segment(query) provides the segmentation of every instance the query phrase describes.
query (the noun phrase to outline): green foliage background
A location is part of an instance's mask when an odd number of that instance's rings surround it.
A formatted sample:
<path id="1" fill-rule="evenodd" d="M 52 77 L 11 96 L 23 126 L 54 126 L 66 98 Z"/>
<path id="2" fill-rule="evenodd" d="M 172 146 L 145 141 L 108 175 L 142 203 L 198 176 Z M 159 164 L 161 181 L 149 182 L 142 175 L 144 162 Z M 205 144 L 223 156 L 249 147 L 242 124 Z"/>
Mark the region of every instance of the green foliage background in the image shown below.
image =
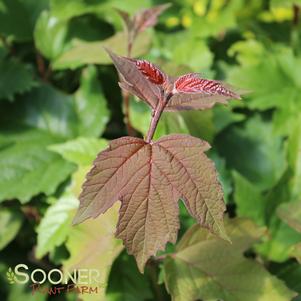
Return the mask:
<path id="1" fill-rule="evenodd" d="M 113 237 L 118 207 L 97 219 L 72 228 L 71 221 L 78 205 L 77 197 L 85 175 L 97 153 L 106 147 L 107 141 L 127 134 L 123 120 L 121 92 L 117 84 L 117 74 L 103 48 L 107 46 L 118 54 L 126 54 L 126 42 L 121 20 L 114 8 L 124 9 L 132 14 L 140 9 L 163 3 L 155 0 L 38 0 L 0 0 L 0 295 L 0 300 L 47 300 L 47 295 L 40 294 L 32 296 L 28 285 L 10 284 L 5 276 L 8 269 L 19 263 L 26 263 L 33 269 L 38 267 L 47 270 L 57 267 L 66 270 L 82 266 L 101 269 L 103 284 L 100 296 L 67 294 L 56 296 L 56 300 L 98 300 L 121 301 L 166 300 L 191 300 L 264 301 L 301 300 L 301 183 L 301 15 L 298 0 L 174 0 L 171 7 L 160 17 L 159 24 L 141 35 L 134 46 L 133 55 L 156 62 L 167 72 L 176 75 L 187 71 L 200 72 L 204 77 L 221 79 L 249 92 L 239 101 L 233 101 L 227 107 L 217 106 L 211 111 L 195 112 L 165 113 L 155 136 L 176 132 L 188 133 L 206 140 L 213 146 L 209 156 L 215 161 L 224 190 L 228 213 L 231 219 L 227 221 L 229 234 L 233 241 L 231 246 L 192 226 L 194 222 L 181 206 L 180 244 L 166 248 L 173 256 L 161 255 L 162 261 L 149 263 L 143 276 L 138 272 L 134 259 L 124 251 L 121 242 Z M 147 107 L 133 98 L 131 102 L 131 121 L 141 136 L 147 131 L 149 112 Z"/>

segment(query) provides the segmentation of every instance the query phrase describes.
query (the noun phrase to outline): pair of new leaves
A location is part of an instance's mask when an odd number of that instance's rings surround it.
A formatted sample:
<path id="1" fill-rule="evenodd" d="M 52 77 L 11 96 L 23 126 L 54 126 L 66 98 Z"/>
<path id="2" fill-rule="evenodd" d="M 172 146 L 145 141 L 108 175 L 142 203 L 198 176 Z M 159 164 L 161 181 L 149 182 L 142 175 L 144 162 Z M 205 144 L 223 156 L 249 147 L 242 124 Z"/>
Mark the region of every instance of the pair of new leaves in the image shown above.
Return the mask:
<path id="1" fill-rule="evenodd" d="M 204 152 L 210 148 L 208 143 L 192 136 L 175 134 L 163 137 L 156 141 L 147 142 L 141 139 L 132 137 L 123 137 L 112 141 L 107 149 L 101 152 L 97 157 L 91 170 L 88 174 L 80 198 L 80 206 L 73 223 L 79 223 L 88 218 L 95 218 L 109 209 L 116 201 L 120 200 L 121 204 L 116 234 L 118 238 L 122 239 L 129 253 L 135 255 L 139 269 L 143 271 L 146 261 L 159 250 L 163 250 L 168 241 L 175 243 L 179 227 L 178 208 L 178 200 L 182 198 L 191 215 L 197 220 L 199 224 L 222 238 L 227 239 L 223 223 L 223 215 L 225 208 L 222 189 L 217 177 L 213 162 L 207 158 Z M 239 98 L 239 95 L 219 82 L 199 78 L 197 74 L 188 74 L 175 79 L 168 76 L 151 63 L 143 60 L 137 60 L 118 56 L 108 51 L 120 75 L 122 88 L 142 99 L 155 111 L 164 103 L 163 110 L 170 111 L 193 109 L 206 109 L 211 107 L 216 103 L 224 103 L 231 98 Z"/>

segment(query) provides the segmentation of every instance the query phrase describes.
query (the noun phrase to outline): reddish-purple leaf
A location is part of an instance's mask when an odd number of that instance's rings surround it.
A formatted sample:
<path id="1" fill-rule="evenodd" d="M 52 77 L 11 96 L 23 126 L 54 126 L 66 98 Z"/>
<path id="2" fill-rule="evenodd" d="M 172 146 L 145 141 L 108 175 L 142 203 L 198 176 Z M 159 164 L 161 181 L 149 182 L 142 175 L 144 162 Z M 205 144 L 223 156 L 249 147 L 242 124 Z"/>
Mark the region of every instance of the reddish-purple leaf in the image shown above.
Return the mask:
<path id="1" fill-rule="evenodd" d="M 130 33 L 132 31 L 134 27 L 134 23 L 130 16 L 126 11 L 119 9 L 116 8 L 117 13 L 120 15 L 125 25 L 125 27 L 128 33 Z"/>
<path id="2" fill-rule="evenodd" d="M 195 73 L 191 73 L 181 76 L 176 80 L 174 84 L 174 88 L 173 93 L 202 93 L 210 95 L 220 95 L 233 98 L 240 98 L 237 94 L 230 90 L 225 87 L 222 83 L 218 81 L 205 79 L 201 78 Z"/>
<path id="3" fill-rule="evenodd" d="M 204 154 L 210 147 L 205 141 L 186 135 L 171 135 L 162 138 L 155 142 L 147 143 L 141 139 L 130 137 L 121 138 L 111 142 L 109 148 L 99 154 L 92 169 L 88 174 L 80 198 L 80 206 L 73 223 L 79 223 L 89 218 L 95 218 L 106 211 L 117 201 L 121 201 L 120 214 L 116 232 L 117 236 L 122 239 L 129 253 L 135 255 L 140 271 L 143 271 L 146 260 L 158 251 L 163 249 L 168 241 L 175 242 L 179 226 L 178 213 L 178 202 L 179 198 L 183 199 L 188 210 L 193 217 L 197 219 L 198 223 L 227 240 L 223 224 L 223 213 L 225 208 L 221 186 L 218 180 L 214 165 Z"/>
<path id="4" fill-rule="evenodd" d="M 186 74 L 176 79 L 172 79 L 153 64 L 144 60 L 137 60 L 119 56 L 107 50 L 113 61 L 118 71 L 121 75 L 122 80 L 121 87 L 149 104 L 155 110 L 161 95 L 161 89 L 165 90 L 165 95 L 169 95 L 169 99 L 164 111 L 194 110 L 192 109 L 203 110 L 213 107 L 217 103 L 226 104 L 231 98 L 240 99 L 240 95 L 231 87 L 223 83 L 218 81 L 199 78 L 198 74 L 194 73 Z"/>
<path id="5" fill-rule="evenodd" d="M 137 68 L 136 60 L 123 57 L 116 55 L 107 49 L 106 49 L 108 53 L 112 59 L 116 68 L 121 76 L 122 80 L 121 86 L 147 103 L 153 108 L 155 108 L 157 104 L 160 94 L 159 86 L 154 84 L 150 81 L 146 79 L 145 75 Z"/>
<path id="6" fill-rule="evenodd" d="M 147 79 L 153 83 L 157 85 L 160 85 L 164 83 L 165 79 L 165 77 L 162 71 L 157 67 L 153 64 L 145 60 L 136 60 L 136 65 L 138 68 Z"/>
<path id="7" fill-rule="evenodd" d="M 145 30 L 147 28 L 156 25 L 157 21 L 159 15 L 169 7 L 170 7 L 170 4 L 162 4 L 164 5 L 160 5 L 147 9 L 145 9 L 137 13 L 134 17 L 134 25 L 136 32 L 141 32 Z"/>

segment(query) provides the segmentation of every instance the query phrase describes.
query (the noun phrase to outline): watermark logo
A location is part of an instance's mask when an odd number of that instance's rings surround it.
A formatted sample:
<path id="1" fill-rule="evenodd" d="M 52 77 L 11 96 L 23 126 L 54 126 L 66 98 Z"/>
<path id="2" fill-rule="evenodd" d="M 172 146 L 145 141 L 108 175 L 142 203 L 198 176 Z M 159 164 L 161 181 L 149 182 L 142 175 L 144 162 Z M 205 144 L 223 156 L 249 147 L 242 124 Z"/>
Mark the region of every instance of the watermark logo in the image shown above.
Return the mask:
<path id="1" fill-rule="evenodd" d="M 97 294 L 106 286 L 101 280 L 101 274 L 99 270 L 95 269 L 88 269 L 83 268 L 70 271 L 62 271 L 56 268 L 46 271 L 40 268 L 32 270 L 25 264 L 18 264 L 12 269 L 10 266 L 6 273 L 6 277 L 9 284 L 27 284 L 31 290 L 32 294 L 38 293 L 51 295 L 55 295 L 63 293 L 76 292 L 80 294 Z"/>
<path id="2" fill-rule="evenodd" d="M 8 281 L 10 284 L 14 284 L 15 282 L 15 275 L 11 268 L 10 267 L 6 273 L 6 276 Z"/>

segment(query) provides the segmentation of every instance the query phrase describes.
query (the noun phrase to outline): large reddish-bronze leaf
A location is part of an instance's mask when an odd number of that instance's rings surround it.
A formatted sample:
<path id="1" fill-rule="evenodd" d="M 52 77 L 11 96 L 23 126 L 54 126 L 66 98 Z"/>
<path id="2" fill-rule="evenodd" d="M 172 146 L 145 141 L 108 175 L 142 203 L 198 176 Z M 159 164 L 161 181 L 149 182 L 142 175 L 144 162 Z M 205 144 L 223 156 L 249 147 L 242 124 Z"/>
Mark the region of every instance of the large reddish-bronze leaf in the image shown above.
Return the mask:
<path id="1" fill-rule="evenodd" d="M 131 59 L 124 57 L 119 56 L 106 49 L 108 53 L 112 59 L 116 68 L 121 76 L 122 80 L 121 85 L 122 88 L 135 95 L 150 105 L 153 109 L 156 107 L 158 100 L 160 96 L 160 91 L 159 86 L 149 81 L 141 71 L 136 64 L 137 60 Z"/>
<path id="2" fill-rule="evenodd" d="M 223 224 L 223 214 L 225 208 L 221 186 L 218 181 L 214 165 L 204 154 L 210 147 L 208 143 L 188 135 L 168 135 L 154 142 L 148 143 L 141 139 L 130 137 L 124 137 L 111 142 L 109 148 L 99 154 L 94 163 L 92 170 L 88 173 L 80 198 L 80 206 L 73 223 L 80 223 L 89 218 L 94 218 L 103 213 L 117 201 L 121 201 L 120 214 L 116 232 L 117 236 L 122 239 L 129 253 L 135 256 L 140 270 L 143 271 L 145 263 L 150 256 L 155 255 L 157 251 L 163 249 L 168 241 L 175 242 L 179 226 L 178 215 L 178 200 L 182 197 L 190 214 L 202 225 L 221 237 L 227 239 Z"/>

